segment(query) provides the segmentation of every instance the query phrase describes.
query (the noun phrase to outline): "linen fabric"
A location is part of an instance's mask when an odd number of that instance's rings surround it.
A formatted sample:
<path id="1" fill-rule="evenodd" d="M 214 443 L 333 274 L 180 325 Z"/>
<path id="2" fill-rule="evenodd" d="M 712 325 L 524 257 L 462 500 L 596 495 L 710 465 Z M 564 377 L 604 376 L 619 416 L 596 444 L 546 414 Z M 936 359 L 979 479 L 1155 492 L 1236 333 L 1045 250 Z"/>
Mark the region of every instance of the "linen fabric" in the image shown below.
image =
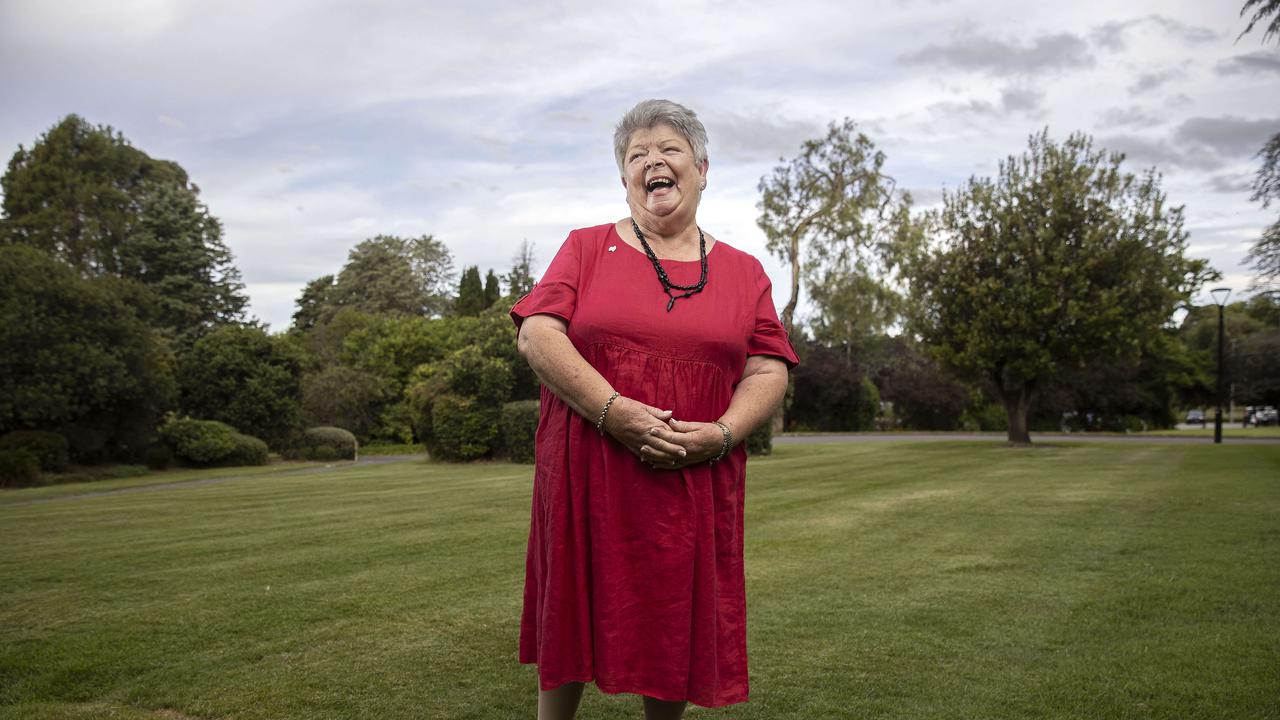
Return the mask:
<path id="1" fill-rule="evenodd" d="M 541 397 L 519 648 L 520 662 L 538 664 L 540 689 L 549 690 L 571 681 L 593 681 L 605 693 L 627 692 L 714 708 L 748 699 L 743 529 L 746 452 L 741 444 L 715 465 L 704 463 L 676 471 L 651 469 L 543 386 Z M 770 282 L 757 259 L 718 240 L 707 254 L 708 282 L 704 290 L 666 309 L 668 299 L 647 255 L 623 242 L 612 224 L 572 231 L 535 289 L 516 303 L 510 313 L 517 326 L 530 315 L 547 314 L 564 319 L 574 348 L 622 395 L 673 413 L 677 420 L 710 422 L 719 418 L 727 408 L 749 355 L 771 355 L 794 367 L 798 360 L 774 309 Z M 673 284 L 690 285 L 699 280 L 699 261 L 661 261 Z"/>

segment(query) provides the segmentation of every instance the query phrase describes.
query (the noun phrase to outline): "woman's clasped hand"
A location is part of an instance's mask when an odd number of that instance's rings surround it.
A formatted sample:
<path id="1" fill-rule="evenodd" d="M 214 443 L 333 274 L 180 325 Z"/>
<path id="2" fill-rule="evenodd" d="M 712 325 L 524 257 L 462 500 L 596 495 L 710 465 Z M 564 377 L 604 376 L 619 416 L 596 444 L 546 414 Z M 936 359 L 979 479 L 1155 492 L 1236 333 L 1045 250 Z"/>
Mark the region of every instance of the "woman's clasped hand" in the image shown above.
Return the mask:
<path id="1" fill-rule="evenodd" d="M 604 419 L 601 429 L 622 444 L 642 462 L 658 469 L 674 470 L 708 461 L 719 456 L 723 448 L 723 432 L 718 424 L 680 421 L 672 418 L 672 410 L 662 410 L 620 395 L 610 408 Z"/>

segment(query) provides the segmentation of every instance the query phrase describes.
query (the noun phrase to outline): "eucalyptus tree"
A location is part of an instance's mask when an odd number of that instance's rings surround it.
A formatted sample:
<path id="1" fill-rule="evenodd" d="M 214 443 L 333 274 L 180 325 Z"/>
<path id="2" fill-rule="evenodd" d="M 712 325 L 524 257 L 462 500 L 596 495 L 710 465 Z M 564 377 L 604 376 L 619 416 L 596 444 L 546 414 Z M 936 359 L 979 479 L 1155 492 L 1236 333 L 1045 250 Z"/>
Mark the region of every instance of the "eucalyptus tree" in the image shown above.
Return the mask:
<path id="1" fill-rule="evenodd" d="M 1267 227 L 1251 248 L 1245 260 L 1257 274 L 1254 285 L 1260 287 L 1280 283 L 1280 218 Z M 1255 177 L 1251 200 L 1262 203 L 1264 208 L 1269 208 L 1271 201 L 1280 199 L 1280 132 L 1276 132 L 1258 154 L 1262 159 L 1262 164 Z M 1241 17 L 1253 10 L 1253 14 L 1240 37 L 1252 31 L 1259 22 L 1265 23 L 1262 41 L 1275 38 L 1280 42 L 1280 0 L 1247 0 L 1241 10 Z"/>
<path id="2" fill-rule="evenodd" d="M 789 332 L 793 332 L 802 279 L 816 310 L 813 323 L 816 339 L 831 344 L 848 344 L 892 326 L 901 309 L 901 297 L 893 290 L 892 279 L 913 234 L 910 219 L 910 195 L 895 191 L 895 181 L 883 171 L 885 156 L 848 118 L 839 124 L 831 123 L 825 137 L 804 142 L 800 153 L 761 179 L 758 225 L 766 235 L 768 251 L 791 266 L 790 295 L 780 317 Z"/>
<path id="3" fill-rule="evenodd" d="M 944 206 L 937 217 L 939 241 L 916 257 L 911 276 L 917 300 L 915 327 L 946 364 L 970 378 L 989 381 L 998 391 L 1009 417 L 1008 436 L 1011 443 L 1028 443 L 1027 414 L 1038 387 L 1067 371 L 1106 357 L 1137 357 L 1158 342 L 1173 313 L 1214 273 L 1203 260 L 1187 258 L 1182 206 L 1170 206 L 1154 168 L 1135 176 L 1120 169 L 1124 155 L 1095 149 L 1089 136 L 1074 133 L 1062 144 L 1053 143 L 1046 131 L 1030 137 L 1028 151 L 1000 162 L 998 178 L 972 178 L 955 192 L 944 193 Z"/>

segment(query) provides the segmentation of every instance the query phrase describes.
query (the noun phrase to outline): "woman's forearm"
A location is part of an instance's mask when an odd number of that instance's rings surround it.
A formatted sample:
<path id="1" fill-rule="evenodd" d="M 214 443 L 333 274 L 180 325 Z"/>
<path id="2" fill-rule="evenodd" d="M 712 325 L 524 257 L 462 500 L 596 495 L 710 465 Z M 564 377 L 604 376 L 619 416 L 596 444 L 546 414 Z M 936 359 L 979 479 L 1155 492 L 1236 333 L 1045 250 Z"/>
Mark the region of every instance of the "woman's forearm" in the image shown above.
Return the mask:
<path id="1" fill-rule="evenodd" d="M 582 357 L 563 330 L 556 326 L 559 320 L 548 316 L 534 316 L 524 320 L 518 338 L 518 347 L 541 382 L 575 411 L 594 422 L 614 390 L 605 378 Z"/>
<path id="2" fill-rule="evenodd" d="M 719 420 L 728 426 L 737 443 L 742 441 L 764 422 L 768 421 L 781 403 L 786 392 L 788 381 L 788 374 L 785 364 L 778 360 L 770 358 L 761 358 L 757 370 L 743 378 L 738 384 L 728 407 Z"/>

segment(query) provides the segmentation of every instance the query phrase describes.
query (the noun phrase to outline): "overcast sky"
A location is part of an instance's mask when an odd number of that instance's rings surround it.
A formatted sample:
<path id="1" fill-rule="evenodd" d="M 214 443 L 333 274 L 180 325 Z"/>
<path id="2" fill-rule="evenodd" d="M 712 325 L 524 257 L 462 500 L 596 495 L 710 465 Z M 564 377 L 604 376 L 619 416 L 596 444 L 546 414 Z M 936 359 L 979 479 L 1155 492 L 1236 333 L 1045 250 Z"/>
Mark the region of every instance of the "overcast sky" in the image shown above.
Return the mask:
<path id="1" fill-rule="evenodd" d="M 1059 142 L 1076 129 L 1092 134 L 1097 145 L 1128 153 L 1127 169 L 1159 168 L 1172 203 L 1185 204 L 1192 256 L 1208 258 L 1238 291 L 1249 283 L 1241 257 L 1278 210 L 1265 211 L 1248 199 L 1256 152 L 1280 124 L 1280 51 L 1257 31 L 1239 40 L 1241 0 L 1082 1 L 924 0 L 833 2 L 698 1 L 627 3 L 396 0 L 388 2 L 131 0 L 0 0 L 0 149 L 6 157 L 72 112 L 117 129 L 148 154 L 182 164 L 223 226 L 257 317 L 284 330 L 304 282 L 339 270 L 351 246 L 375 234 L 432 235 L 449 245 L 458 264 L 506 271 L 522 238 L 533 242 L 541 271 L 570 229 L 613 221 L 627 213 L 611 150 L 612 127 L 627 108 L 645 97 L 667 97 L 695 108 L 709 130 L 711 169 L 699 221 L 708 231 L 766 261 L 781 306 L 788 275 L 779 261 L 767 259 L 755 219 L 758 179 L 833 120 L 852 117 L 887 155 L 886 170 L 926 208 L 972 175 L 992 175 L 1000 158 L 1023 151 L 1028 135 L 1046 127 Z"/>

